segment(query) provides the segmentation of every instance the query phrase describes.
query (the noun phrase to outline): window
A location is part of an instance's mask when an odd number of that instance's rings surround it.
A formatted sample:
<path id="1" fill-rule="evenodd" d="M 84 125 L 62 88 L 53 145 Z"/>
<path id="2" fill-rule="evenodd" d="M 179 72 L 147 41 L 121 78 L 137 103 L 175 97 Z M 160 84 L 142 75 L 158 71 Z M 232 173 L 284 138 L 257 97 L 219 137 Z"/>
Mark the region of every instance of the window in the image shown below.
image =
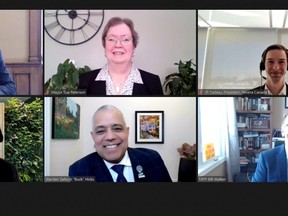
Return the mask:
<path id="1" fill-rule="evenodd" d="M 233 97 L 199 97 L 198 100 L 198 172 L 199 176 L 204 175 L 212 169 L 221 163 L 226 160 L 226 148 L 229 144 L 228 133 L 228 117 L 227 113 L 235 110 L 228 110 L 228 104 L 232 102 L 233 104 Z"/>

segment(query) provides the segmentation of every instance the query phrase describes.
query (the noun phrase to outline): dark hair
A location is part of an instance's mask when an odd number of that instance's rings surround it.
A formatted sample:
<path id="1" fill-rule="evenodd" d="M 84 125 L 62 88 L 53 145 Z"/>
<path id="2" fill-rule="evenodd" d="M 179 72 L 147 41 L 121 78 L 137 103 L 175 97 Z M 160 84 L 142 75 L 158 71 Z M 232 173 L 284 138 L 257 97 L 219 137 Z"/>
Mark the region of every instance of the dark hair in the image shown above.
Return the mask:
<path id="1" fill-rule="evenodd" d="M 107 23 L 103 31 L 102 36 L 102 44 L 104 48 L 105 46 L 105 38 L 107 35 L 108 30 L 112 27 L 123 23 L 127 25 L 131 31 L 133 40 L 133 44 L 135 48 L 137 47 L 139 39 L 138 33 L 136 32 L 134 28 L 134 24 L 132 20 L 128 18 L 112 17 Z"/>
<path id="2" fill-rule="evenodd" d="M 268 52 L 268 51 L 273 50 L 284 50 L 286 55 L 286 61 L 288 61 L 288 52 L 287 48 L 280 44 L 275 44 L 268 46 L 263 52 L 261 58 L 260 67 L 260 71 L 266 70 L 265 69 L 265 64 L 266 56 Z M 287 65 L 287 69 L 288 71 L 288 67 Z"/>

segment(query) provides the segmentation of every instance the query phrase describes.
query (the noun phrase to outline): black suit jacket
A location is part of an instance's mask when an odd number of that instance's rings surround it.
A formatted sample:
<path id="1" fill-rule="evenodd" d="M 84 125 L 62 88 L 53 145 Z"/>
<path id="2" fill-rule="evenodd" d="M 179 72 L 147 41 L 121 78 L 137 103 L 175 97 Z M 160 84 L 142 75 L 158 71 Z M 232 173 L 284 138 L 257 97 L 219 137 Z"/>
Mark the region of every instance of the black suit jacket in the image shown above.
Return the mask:
<path id="1" fill-rule="evenodd" d="M 143 82 L 143 84 L 140 84 L 134 83 L 132 94 L 132 96 L 143 96 L 148 95 L 146 96 L 155 95 L 162 96 L 163 94 L 163 90 L 159 76 L 139 69 Z M 92 71 L 84 73 L 79 76 L 79 82 L 78 89 L 81 90 L 86 90 L 86 95 L 101 96 L 106 95 L 106 81 L 95 81 L 95 79 L 99 73 L 101 69 L 97 69 Z"/>
<path id="2" fill-rule="evenodd" d="M 11 163 L 5 160 L 0 158 L 0 182 L 17 182 L 19 181 L 18 177 L 18 173 L 16 167 Z"/>
<path id="3" fill-rule="evenodd" d="M 127 150 L 130 158 L 134 175 L 135 182 L 173 182 L 166 167 L 160 155 L 157 151 L 149 149 L 141 148 L 128 148 Z M 69 168 L 69 177 L 86 176 L 95 177 L 95 181 L 100 182 L 113 182 L 113 179 L 110 173 L 103 160 L 96 151 L 73 163 Z M 138 165 L 142 165 L 144 177 L 140 178 L 136 169 Z"/>
<path id="4" fill-rule="evenodd" d="M 257 87 L 251 90 L 252 91 L 256 91 L 254 90 L 259 91 L 264 91 L 265 89 L 265 84 L 261 86 L 259 86 Z M 288 84 L 286 83 L 285 82 L 286 88 L 286 95 L 288 95 Z"/>

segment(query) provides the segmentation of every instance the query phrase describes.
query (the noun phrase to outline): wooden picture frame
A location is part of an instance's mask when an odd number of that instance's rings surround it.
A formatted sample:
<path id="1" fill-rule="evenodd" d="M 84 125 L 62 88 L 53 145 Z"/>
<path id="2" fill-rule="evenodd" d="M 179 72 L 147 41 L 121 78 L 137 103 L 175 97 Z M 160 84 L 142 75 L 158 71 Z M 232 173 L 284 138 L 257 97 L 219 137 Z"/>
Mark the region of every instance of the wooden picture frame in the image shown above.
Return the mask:
<path id="1" fill-rule="evenodd" d="M 79 139 L 80 131 L 80 105 L 75 102 L 72 98 L 68 97 L 53 97 L 52 114 L 52 138 L 55 139 Z"/>
<path id="2" fill-rule="evenodd" d="M 151 144 L 155 144 L 164 143 L 164 111 L 135 111 L 135 143 L 138 144 L 142 143 Z"/>

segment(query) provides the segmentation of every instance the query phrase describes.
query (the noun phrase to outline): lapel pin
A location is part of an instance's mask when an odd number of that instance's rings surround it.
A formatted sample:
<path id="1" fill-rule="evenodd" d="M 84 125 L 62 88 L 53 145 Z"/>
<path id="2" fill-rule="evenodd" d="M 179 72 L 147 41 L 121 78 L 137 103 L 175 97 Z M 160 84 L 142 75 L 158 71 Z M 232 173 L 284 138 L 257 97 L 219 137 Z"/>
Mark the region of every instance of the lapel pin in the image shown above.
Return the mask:
<path id="1" fill-rule="evenodd" d="M 137 165 L 136 168 L 136 169 L 138 173 L 138 178 L 144 178 L 145 176 L 143 172 L 143 167 L 141 165 Z"/>

